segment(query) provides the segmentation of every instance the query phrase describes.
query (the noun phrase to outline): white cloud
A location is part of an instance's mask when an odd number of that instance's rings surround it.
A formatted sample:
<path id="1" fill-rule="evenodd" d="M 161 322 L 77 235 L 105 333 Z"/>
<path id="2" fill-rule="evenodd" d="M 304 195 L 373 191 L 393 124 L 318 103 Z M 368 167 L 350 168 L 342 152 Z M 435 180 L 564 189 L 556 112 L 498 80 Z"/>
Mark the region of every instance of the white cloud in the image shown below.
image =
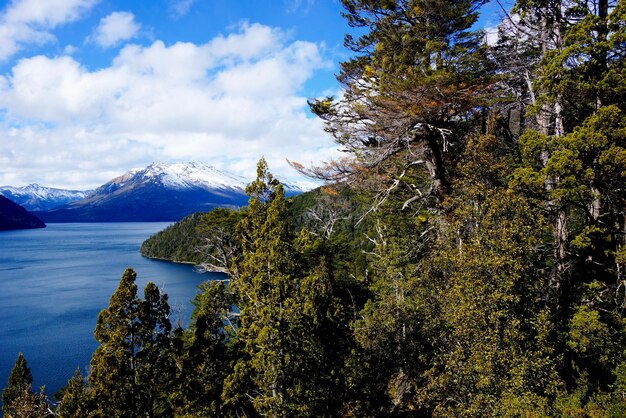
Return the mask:
<path id="1" fill-rule="evenodd" d="M 110 48 L 115 46 L 124 41 L 134 38 L 138 34 L 141 27 L 134 19 L 134 15 L 129 12 L 114 12 L 109 15 L 101 19 L 99 25 L 94 32 L 90 39 L 99 45 L 104 48 Z"/>
<path id="2" fill-rule="evenodd" d="M 315 0 L 284 0 L 286 7 L 287 13 L 295 13 L 299 11 L 305 14 L 308 13 L 315 3 Z"/>
<path id="3" fill-rule="evenodd" d="M 0 110 L 5 109 L 5 120 L 0 125 L 0 155 L 12 155 L 0 166 L 0 184 L 23 184 L 37 182 L 54 186 L 77 187 L 94 187 L 131 168 L 145 166 L 151 162 L 200 161 L 249 177 L 253 174 L 257 159 L 264 155 L 275 173 L 287 178 L 295 175 L 284 160 L 289 159 L 307 164 L 329 158 L 334 152 L 334 144 L 323 131 L 321 122 L 309 116 L 305 99 L 298 94 L 315 72 L 328 66 L 317 44 L 298 41 L 290 42 L 282 31 L 256 24 L 243 24 L 236 32 L 216 38 L 205 44 L 179 43 L 167 46 L 159 40 L 148 46 L 126 45 L 109 66 L 93 72 L 70 56 L 51 58 L 39 56 L 21 60 L 6 77 L 0 77 Z"/>
<path id="4" fill-rule="evenodd" d="M 79 50 L 76 46 L 72 45 L 66 45 L 63 50 L 65 55 L 71 55 L 75 54 Z"/>
<path id="5" fill-rule="evenodd" d="M 190 9 L 196 0 L 170 0 L 170 10 L 174 18 L 178 19 L 188 14 Z"/>
<path id="6" fill-rule="evenodd" d="M 26 45 L 32 44 L 40 45 L 56 40 L 51 30 L 60 25 L 77 20 L 86 12 L 94 6 L 99 0 L 13 0 L 0 14 L 0 61 L 5 60 L 21 50 Z"/>

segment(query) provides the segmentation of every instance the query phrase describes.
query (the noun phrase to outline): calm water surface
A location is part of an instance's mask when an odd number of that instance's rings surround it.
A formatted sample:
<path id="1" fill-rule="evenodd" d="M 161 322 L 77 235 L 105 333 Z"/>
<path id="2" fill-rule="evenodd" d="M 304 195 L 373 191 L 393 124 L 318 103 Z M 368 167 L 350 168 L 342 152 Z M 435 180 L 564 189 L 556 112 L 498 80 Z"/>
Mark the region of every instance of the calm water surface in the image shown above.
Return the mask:
<path id="1" fill-rule="evenodd" d="M 167 293 L 172 307 L 172 322 L 188 323 L 192 307 L 190 302 L 200 282 L 219 276 L 196 273 L 192 266 L 145 259 L 139 253 L 139 247 L 146 238 L 164 228 L 169 223 L 102 223 L 98 224 L 50 224 L 44 229 L 0 232 L 0 387 L 5 387 L 8 375 L 19 351 L 23 352 L 34 376 L 34 388 L 45 384 L 48 397 L 66 384 L 76 368 L 80 367 L 83 373 L 97 344 L 92 336 L 99 310 L 108 307 L 108 301 L 126 267 L 133 267 L 137 273 L 137 283 L 140 296 L 147 282 L 152 281 Z"/>

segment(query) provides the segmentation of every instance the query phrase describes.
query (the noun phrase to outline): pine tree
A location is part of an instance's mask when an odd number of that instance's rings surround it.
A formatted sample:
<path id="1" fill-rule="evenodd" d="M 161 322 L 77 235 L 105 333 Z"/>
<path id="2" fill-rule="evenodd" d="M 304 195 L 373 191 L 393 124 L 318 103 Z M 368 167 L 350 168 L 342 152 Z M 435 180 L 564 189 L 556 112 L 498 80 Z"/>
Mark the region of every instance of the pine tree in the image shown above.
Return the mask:
<path id="1" fill-rule="evenodd" d="M 422 172 L 430 178 L 429 187 L 414 190 L 414 197 L 435 195 L 441 202 L 451 191 L 451 167 L 468 134 L 481 124 L 481 110 L 486 104 L 481 95 L 489 86 L 489 67 L 479 33 L 469 30 L 478 17 L 477 10 L 486 1 L 396 0 L 378 2 L 355 0 L 344 0 L 345 15 L 350 25 L 364 30 L 357 40 L 347 35 L 345 44 L 356 53 L 356 57 L 344 62 L 338 80 L 344 85 L 344 96 L 338 103 L 330 98 L 311 102 L 311 110 L 327 122 L 327 129 L 341 147 L 352 154 L 352 158 L 336 162 L 313 174 L 337 180 L 356 177 L 374 172 L 380 176 L 376 184 L 378 190 L 390 187 L 410 172 Z"/>
<path id="2" fill-rule="evenodd" d="M 135 378 L 139 399 L 139 415 L 149 417 L 167 417 L 172 415 L 171 407 L 169 403 L 169 392 L 175 377 L 175 367 L 171 349 L 171 326 L 169 318 L 170 310 L 167 294 L 162 293 L 154 283 L 149 282 L 144 289 L 144 299 L 138 303 L 137 322 L 137 349 L 135 365 Z"/>
<path id="3" fill-rule="evenodd" d="M 29 388 L 24 388 L 13 401 L 11 406 L 12 412 L 4 416 L 7 418 L 50 418 L 54 416 L 50 408 L 48 399 L 44 392 L 43 386 L 37 394 L 33 393 Z"/>
<path id="4" fill-rule="evenodd" d="M 192 320 L 185 336 L 184 346 L 181 350 L 181 361 L 178 390 L 174 395 L 177 416 L 203 416 L 220 417 L 225 415 L 223 409 L 221 397 L 224 380 L 230 371 L 229 363 L 231 359 L 227 350 L 227 338 L 232 338 L 232 327 L 227 324 L 232 323 L 231 312 L 232 296 L 224 283 L 220 281 L 202 282 L 194 299 L 194 310 L 192 314 Z"/>
<path id="5" fill-rule="evenodd" d="M 295 236 L 288 222 L 288 206 L 282 185 L 268 172 L 265 160 L 258 163 L 257 179 L 248 186 L 246 191 L 250 197 L 248 211 L 239 225 L 243 254 L 232 274 L 231 284 L 236 294 L 240 315 L 236 337 L 241 345 L 241 352 L 232 372 L 225 381 L 223 398 L 228 405 L 242 409 L 247 414 L 259 414 L 275 417 L 302 416 L 327 416 L 332 405 L 328 383 L 323 380 L 326 356 L 331 352 L 325 348 L 320 337 L 320 316 L 326 317 L 329 297 L 331 285 L 323 271 L 303 271 L 302 256 L 297 249 Z"/>
<path id="6" fill-rule="evenodd" d="M 69 380 L 67 385 L 62 390 L 62 396 L 56 411 L 58 418 L 79 418 L 87 416 L 89 411 L 88 400 L 88 393 L 86 383 L 83 377 L 77 368 L 73 377 Z"/>
<path id="7" fill-rule="evenodd" d="M 24 395 L 24 392 L 32 394 L 31 387 L 33 380 L 32 374 L 22 353 L 19 354 L 9 375 L 7 387 L 2 390 L 2 409 L 3 415 L 7 417 L 11 416 L 15 416 L 15 408 L 12 406 L 15 400 Z"/>
<path id="8" fill-rule="evenodd" d="M 225 391 L 237 400 L 251 397 L 253 410 L 276 417 L 288 416 L 286 353 L 288 332 L 285 305 L 290 286 L 295 285 L 293 249 L 288 245 L 292 238 L 285 219 L 286 205 L 282 186 L 269 174 L 265 160 L 260 160 L 257 171 L 257 180 L 250 184 L 246 190 L 250 197 L 248 212 L 239 225 L 242 236 L 243 259 L 236 271 L 237 275 L 232 283 L 241 298 L 239 305 L 241 312 L 238 336 L 244 345 L 244 357 L 235 364 L 234 373 L 227 379 Z M 242 384 L 251 385 L 255 388 L 253 393 L 237 393 Z"/>
<path id="9" fill-rule="evenodd" d="M 137 416 L 138 396 L 134 374 L 136 366 L 137 312 L 138 300 L 137 296 L 136 273 L 131 269 L 126 269 L 121 278 L 119 285 L 111 297 L 109 307 L 100 312 L 94 333 L 96 340 L 101 344 L 94 353 L 90 362 L 91 370 L 88 379 L 91 401 L 95 409 L 92 414 L 97 417 L 130 417 Z"/>
<path id="10" fill-rule="evenodd" d="M 171 415 L 168 399 L 169 386 L 173 384 L 174 377 L 170 335 L 169 308 L 166 295 L 162 294 L 153 283 L 148 283 L 144 292 L 146 299 L 142 301 L 137 297 L 136 274 L 130 267 L 124 273 L 116 290 L 112 296 L 108 308 L 100 312 L 94 334 L 100 345 L 93 354 L 91 361 L 91 371 L 88 378 L 90 402 L 93 408 L 92 414 L 97 417 L 126 417 L 143 416 L 154 417 Z"/>

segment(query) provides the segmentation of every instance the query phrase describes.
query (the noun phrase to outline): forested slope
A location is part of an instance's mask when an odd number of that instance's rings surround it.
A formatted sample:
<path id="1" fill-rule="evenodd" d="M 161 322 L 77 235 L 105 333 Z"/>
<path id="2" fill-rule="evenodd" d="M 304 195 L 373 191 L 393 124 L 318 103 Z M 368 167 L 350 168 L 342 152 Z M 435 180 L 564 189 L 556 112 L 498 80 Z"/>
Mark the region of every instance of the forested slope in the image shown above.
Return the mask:
<path id="1" fill-rule="evenodd" d="M 140 250 L 141 254 L 145 257 L 165 260 L 182 263 L 190 263 L 199 264 L 201 259 L 201 254 L 199 253 L 200 241 L 199 232 L 196 231 L 204 213 L 197 212 L 182 219 L 150 237 L 142 243 Z"/>
<path id="2" fill-rule="evenodd" d="M 188 216 L 148 238 L 142 245 L 140 250 L 142 255 L 149 258 L 154 258 L 184 263 L 200 264 L 206 260 L 206 253 L 203 249 L 206 240 L 211 238 L 211 234 L 216 227 L 223 227 L 233 234 L 237 222 L 245 212 L 245 208 L 235 210 L 219 208 L 205 213 L 199 212 Z M 358 216 L 356 208 L 347 208 L 347 190 L 344 190 L 343 207 L 337 205 L 333 206 L 331 201 L 336 199 L 330 199 L 321 187 L 289 198 L 290 204 L 288 220 L 296 229 L 300 229 L 306 225 L 311 229 L 320 228 L 330 228 L 330 225 L 322 226 L 320 222 L 322 216 L 332 210 L 336 218 L 328 221 L 341 226 L 350 237 L 347 239 L 353 239 L 352 233 L 346 230 L 351 228 L 346 221 L 348 216 Z"/>
<path id="3" fill-rule="evenodd" d="M 70 382 L 58 408 L 60 416 L 403 417 L 626 417 L 626 214 L 626 1 L 517 1 L 512 16 L 500 24 L 498 41 L 487 45 L 482 32 L 472 30 L 484 1 L 394 0 L 387 1 L 343 0 L 347 20 L 359 32 L 345 41 L 355 54 L 341 65 L 342 95 L 309 102 L 343 152 L 342 158 L 312 168 L 293 163 L 296 168 L 330 185 L 302 206 L 306 216 L 295 220 L 282 186 L 271 174 L 264 159 L 259 162 L 256 179 L 245 189 L 250 200 L 246 211 L 218 213 L 203 233 L 201 266 L 229 272 L 228 284 L 218 281 L 200 286 L 190 327 L 171 330 L 167 298 L 151 283 L 140 300 L 131 270 L 125 272 L 108 308 L 99 315 L 95 333 L 98 344 L 86 382 L 78 375 Z M 4 404 L 6 417 L 25 405 L 39 406 L 46 400 L 31 391 L 23 357 L 19 357 Z"/>

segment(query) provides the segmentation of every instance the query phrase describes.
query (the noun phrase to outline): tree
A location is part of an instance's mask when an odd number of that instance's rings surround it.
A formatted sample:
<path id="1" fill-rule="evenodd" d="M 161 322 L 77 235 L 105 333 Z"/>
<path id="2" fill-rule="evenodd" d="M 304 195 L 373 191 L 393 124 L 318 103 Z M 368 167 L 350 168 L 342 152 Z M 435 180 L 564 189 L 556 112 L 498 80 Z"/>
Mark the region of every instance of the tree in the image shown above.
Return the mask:
<path id="1" fill-rule="evenodd" d="M 138 302 L 137 323 L 137 348 L 135 366 L 135 378 L 139 399 L 138 407 L 140 416 L 153 417 L 170 417 L 172 413 L 168 397 L 175 375 L 175 367 L 171 349 L 171 326 L 169 318 L 170 310 L 167 294 L 162 293 L 154 283 L 149 282 L 144 289 L 144 299 Z"/>
<path id="2" fill-rule="evenodd" d="M 11 405 L 12 411 L 5 415 L 6 418 L 49 418 L 54 416 L 49 406 L 48 400 L 42 387 L 37 395 L 28 388 L 24 388 L 13 401 Z"/>
<path id="3" fill-rule="evenodd" d="M 203 416 L 220 417 L 224 415 L 221 397 L 225 378 L 231 371 L 230 362 L 231 358 L 227 345 L 227 339 L 232 338 L 232 296 L 224 282 L 218 281 L 202 282 L 194 299 L 194 310 L 189 328 L 186 332 L 180 369 L 178 389 L 174 396 L 177 416 Z"/>
<path id="4" fill-rule="evenodd" d="M 410 172 L 425 172 L 431 180 L 425 190 L 415 189 L 412 197 L 435 195 L 440 203 L 451 191 L 451 172 L 455 158 L 462 149 L 468 134 L 480 127 L 485 102 L 481 94 L 489 87 L 489 70 L 480 33 L 469 30 L 478 17 L 477 11 L 485 1 L 395 0 L 379 2 L 355 0 L 344 0 L 345 16 L 351 26 L 362 28 L 365 33 L 355 39 L 348 35 L 344 43 L 358 55 L 343 63 L 338 79 L 344 86 L 343 97 L 336 103 L 332 97 L 311 102 L 311 110 L 327 122 L 326 127 L 341 147 L 352 155 L 349 159 L 333 162 L 320 169 L 309 171 L 312 175 L 335 180 L 378 174 L 375 189 L 382 190 L 392 187 Z"/>
<path id="5" fill-rule="evenodd" d="M 437 352 L 431 362 L 417 396 L 438 416 L 482 416 L 499 415 L 516 404 L 549 405 L 563 384 L 557 372 L 558 358 L 553 339 L 555 332 L 550 311 L 543 300 L 541 276 L 537 274 L 544 255 L 539 250 L 544 228 L 540 211 L 529 202 L 504 189 L 476 191 L 454 202 L 455 210 L 448 215 L 433 251 L 426 260 L 422 278 L 429 290 L 427 300 L 420 302 L 425 306 L 427 322 L 435 325 L 430 334 Z"/>
<path id="6" fill-rule="evenodd" d="M 221 208 L 217 208 L 203 215 L 195 231 L 201 238 L 201 242 L 195 250 L 201 254 L 200 268 L 207 271 L 228 272 L 234 262 L 241 253 L 241 247 L 235 231 L 237 223 L 243 218 L 244 210 L 237 211 Z"/>
<path id="7" fill-rule="evenodd" d="M 275 417 L 300 416 L 328 416 L 334 404 L 325 372 L 326 358 L 332 351 L 324 347 L 321 336 L 323 323 L 319 320 L 331 317 L 332 293 L 331 284 L 323 269 L 307 270 L 288 220 L 288 206 L 282 185 L 268 172 L 264 159 L 258 163 L 257 179 L 248 186 L 249 206 L 245 216 L 239 224 L 243 255 L 231 273 L 231 285 L 237 297 L 237 305 L 240 310 L 240 319 L 235 333 L 242 349 L 232 372 L 225 381 L 223 398 L 227 404 L 251 414 L 260 414 Z"/>
<path id="8" fill-rule="evenodd" d="M 4 416 L 15 416 L 15 409 L 13 406 L 14 401 L 20 397 L 26 396 L 24 392 L 32 394 L 31 387 L 33 380 L 32 374 L 22 353 L 19 354 L 9 375 L 7 387 L 2 390 L 2 411 Z"/>
<path id="9" fill-rule="evenodd" d="M 95 338 L 101 344 L 94 353 L 90 362 L 91 370 L 88 379 L 90 390 L 90 397 L 94 407 L 93 415 L 97 417 L 108 417 L 137 416 L 137 391 L 134 373 L 136 365 L 137 323 L 137 308 L 138 304 L 136 280 L 136 273 L 131 269 L 126 269 L 121 278 L 119 285 L 111 297 L 108 308 L 100 312 L 94 333 Z"/>
<path id="10" fill-rule="evenodd" d="M 62 396 L 56 411 L 58 418 L 80 418 L 88 415 L 89 410 L 88 399 L 88 389 L 84 378 L 77 369 L 73 377 L 69 380 L 67 385 L 62 390 Z"/>
<path id="11" fill-rule="evenodd" d="M 167 398 L 170 384 L 173 379 L 173 361 L 171 357 L 169 310 L 167 295 L 161 293 L 153 283 L 148 283 L 144 292 L 146 299 L 142 301 L 137 297 L 136 274 L 130 267 L 124 273 L 116 290 L 110 300 L 108 308 L 100 312 L 94 334 L 100 345 L 93 354 L 91 361 L 91 371 L 88 378 L 90 401 L 93 408 L 92 415 L 99 417 L 126 417 L 143 416 L 154 417 L 171 415 Z"/>

